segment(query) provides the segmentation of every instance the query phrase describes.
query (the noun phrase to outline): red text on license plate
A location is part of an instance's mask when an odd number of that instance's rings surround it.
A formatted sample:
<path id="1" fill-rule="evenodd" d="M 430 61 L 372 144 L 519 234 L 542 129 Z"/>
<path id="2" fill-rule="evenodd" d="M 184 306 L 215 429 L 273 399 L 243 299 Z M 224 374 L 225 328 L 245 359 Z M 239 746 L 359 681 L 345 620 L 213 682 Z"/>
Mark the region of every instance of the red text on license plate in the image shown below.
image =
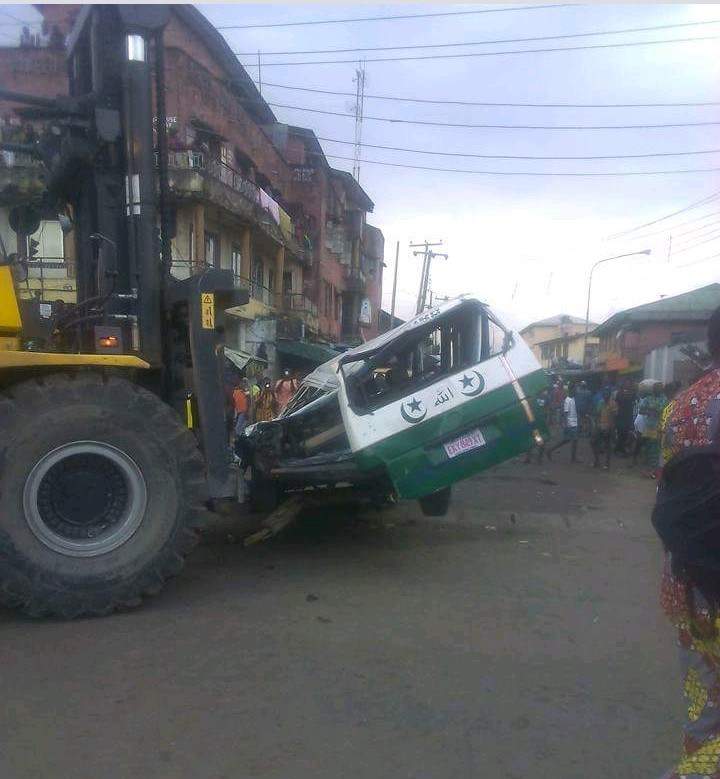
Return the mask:
<path id="1" fill-rule="evenodd" d="M 484 446 L 486 442 L 484 437 L 479 429 L 475 429 L 455 439 L 444 444 L 443 445 L 448 458 L 453 458 L 459 455 L 477 448 Z"/>

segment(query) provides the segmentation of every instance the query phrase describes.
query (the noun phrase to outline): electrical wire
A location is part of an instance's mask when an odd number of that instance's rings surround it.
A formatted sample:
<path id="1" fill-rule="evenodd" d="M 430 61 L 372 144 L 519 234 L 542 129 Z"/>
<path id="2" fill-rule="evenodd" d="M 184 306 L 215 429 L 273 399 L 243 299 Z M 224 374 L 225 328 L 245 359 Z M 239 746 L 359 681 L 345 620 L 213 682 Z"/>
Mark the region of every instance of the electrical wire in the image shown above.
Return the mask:
<path id="1" fill-rule="evenodd" d="M 663 157 L 687 156 L 720 153 L 720 149 L 715 149 L 692 151 L 645 153 L 637 154 L 602 155 L 582 156 L 549 156 L 515 155 L 483 154 L 468 152 L 453 152 L 373 144 L 363 142 L 362 147 L 368 148 L 411 153 L 451 157 L 459 157 L 491 159 L 530 160 L 594 160 L 633 159 Z M 335 143 L 350 146 L 356 146 L 355 142 L 347 140 L 341 140 L 319 136 L 316 136 L 318 140 L 330 143 Z"/>
<path id="2" fill-rule="evenodd" d="M 541 172 L 489 171 L 466 169 L 441 168 L 435 167 L 361 159 L 359 163 L 397 168 L 411 169 L 449 173 L 461 173 L 499 176 L 566 177 L 623 176 L 663 175 L 693 173 L 699 173 L 720 172 L 720 167 L 710 168 L 651 171 L 611 172 Z M 348 161 L 356 161 L 351 157 L 332 155 L 324 155 L 330 159 L 336 159 Z"/>
<path id="3" fill-rule="evenodd" d="M 691 266 L 703 263 L 716 258 L 720 257 L 720 253 L 718 253 L 707 257 L 703 258 L 699 260 L 694 260 L 694 261 L 676 266 L 678 268 L 682 268 Z"/>
<path id="4" fill-rule="evenodd" d="M 720 190 L 706 197 L 692 203 L 678 210 L 649 222 L 644 223 L 628 230 L 613 234 L 608 236 L 606 240 L 610 240 L 625 236 L 642 229 L 659 223 L 685 212 L 701 206 L 716 199 L 720 198 Z"/>
<path id="5" fill-rule="evenodd" d="M 376 46 L 352 48 L 319 49 L 309 50 L 248 52 L 234 51 L 237 56 L 257 56 L 258 53 L 267 56 L 292 55 L 324 54 L 378 51 L 432 49 L 466 46 L 495 45 L 499 44 L 520 43 L 592 37 L 602 35 L 614 35 L 710 25 L 720 23 L 720 19 L 709 20 L 683 23 L 620 29 L 616 30 L 605 30 L 577 33 L 572 33 L 542 36 L 474 41 L 431 44 L 412 44 L 389 46 Z"/>
<path id="6" fill-rule="evenodd" d="M 672 251 L 670 256 L 673 257 L 678 254 L 680 254 L 691 250 L 710 242 L 720 240 L 720 230 L 718 230 L 716 234 L 711 237 L 707 237 L 702 241 L 682 248 L 676 251 Z"/>
<path id="7" fill-rule="evenodd" d="M 32 21 L 24 20 L 18 17 L 3 9 L 0 11 L 0 15 L 4 16 L 9 19 L 13 20 L 14 24 L 12 26 L 25 25 L 30 26 L 35 25 L 42 24 L 42 20 L 36 20 Z M 0 26 L 10 26 L 12 25 L 4 23 L 0 23 Z"/>
<path id="8" fill-rule="evenodd" d="M 680 246 L 688 241 L 692 241 L 708 233 L 718 229 L 720 226 L 720 221 L 717 220 L 709 224 L 700 226 L 690 230 L 679 233 L 672 233 L 673 242 L 678 238 Z"/>
<path id="9" fill-rule="evenodd" d="M 418 98 L 369 94 L 365 93 L 364 100 L 377 100 L 395 102 L 406 102 L 424 104 L 494 107 L 568 108 L 633 108 L 662 107 L 692 107 L 715 106 L 720 105 L 720 101 L 661 103 L 614 103 L 600 104 L 578 103 L 512 103 Z M 356 98 L 356 92 L 337 91 L 293 85 L 280 84 L 263 81 L 262 86 L 295 91 Z"/>
<path id="10" fill-rule="evenodd" d="M 480 129 L 510 129 L 533 130 L 618 130 L 641 129 L 655 129 L 720 125 L 720 120 L 714 120 L 695 122 L 675 122 L 655 124 L 605 125 L 525 125 L 464 123 L 460 122 L 444 122 L 428 120 L 420 120 L 363 115 L 363 120 L 384 122 L 394 124 L 407 124 L 429 126 Z M 355 119 L 354 114 L 350 113 L 268 102 L 267 105 L 276 108 L 295 110 L 311 113 Z M 258 102 L 249 100 L 245 102 Z"/>
<path id="11" fill-rule="evenodd" d="M 670 227 L 648 233 L 641 234 L 632 238 L 631 240 L 643 240 L 643 239 L 659 235 L 669 235 L 674 229 L 709 218 L 720 215 L 720 211 L 716 211 L 699 217 L 679 223 Z M 673 235 L 681 235 L 685 233 L 677 234 L 673 233 Z"/>
<path id="12" fill-rule="evenodd" d="M 461 16 L 503 12 L 536 10 L 571 7 L 576 4 L 549 4 L 544 5 L 533 5 L 517 6 L 504 8 L 478 9 L 467 11 L 439 12 L 419 14 L 394 15 L 371 17 L 362 17 L 339 19 L 329 19 L 268 23 L 257 23 L 242 25 L 229 25 L 217 26 L 217 30 L 251 29 L 318 25 L 378 21 L 391 21 L 421 18 L 429 18 Z"/>
<path id="13" fill-rule="evenodd" d="M 720 36 L 695 36 L 697 37 L 641 41 L 606 44 L 590 44 L 581 46 L 526 49 L 521 49 L 487 52 L 471 52 L 465 53 L 416 55 L 405 57 L 364 58 L 364 64 L 374 63 L 448 59 L 487 57 L 505 55 L 528 54 L 608 49 L 628 47 L 678 43 L 699 42 L 717 40 Z M 357 64 L 357 58 L 352 59 L 314 60 L 275 62 L 261 62 L 261 68 L 277 66 L 282 67 L 305 65 L 349 64 Z M 244 68 L 253 67 L 258 67 L 258 62 L 243 63 Z"/>

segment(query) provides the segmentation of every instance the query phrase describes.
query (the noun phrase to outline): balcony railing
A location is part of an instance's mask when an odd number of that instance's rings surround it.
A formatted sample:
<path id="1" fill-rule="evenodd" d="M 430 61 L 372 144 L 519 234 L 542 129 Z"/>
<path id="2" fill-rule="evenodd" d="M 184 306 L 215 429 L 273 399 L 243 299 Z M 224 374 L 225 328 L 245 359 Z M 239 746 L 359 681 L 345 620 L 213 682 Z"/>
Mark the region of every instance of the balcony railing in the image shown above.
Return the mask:
<path id="1" fill-rule="evenodd" d="M 318 316 L 318 307 L 306 294 L 290 292 L 277 293 L 263 284 L 259 281 L 234 274 L 235 285 L 239 288 L 248 290 L 251 300 L 257 301 L 270 308 L 274 308 L 307 321 L 316 320 Z M 178 279 L 184 279 L 203 272 L 212 266 L 206 263 L 192 263 L 186 260 L 173 260 L 171 274 Z"/>
<path id="2" fill-rule="evenodd" d="M 258 281 L 250 279 L 244 279 L 241 277 L 236 277 L 240 282 L 241 286 L 247 286 L 251 298 L 269 307 L 274 307 L 276 304 L 276 293 Z"/>
<path id="3" fill-rule="evenodd" d="M 317 305 L 310 300 L 307 296 L 302 293 L 286 293 L 282 295 L 283 310 L 308 315 L 317 318 L 318 314 Z"/>
<path id="4" fill-rule="evenodd" d="M 32 156 L 24 152 L 2 150 L 0 153 L 0 167 L 13 168 L 40 168 L 41 164 L 39 160 Z"/>
<path id="5" fill-rule="evenodd" d="M 178 170 L 192 170 L 210 177 L 243 196 L 253 206 L 266 212 L 288 242 L 293 253 L 300 259 L 306 262 L 310 260 L 308 253 L 312 251 L 312 239 L 294 224 L 289 214 L 267 192 L 226 163 L 220 160 L 208 160 L 204 153 L 188 149 L 168 152 L 168 168 Z"/>
<path id="6" fill-rule="evenodd" d="M 240 289 L 247 289 L 251 299 L 258 301 L 269 307 L 274 307 L 276 304 L 276 293 L 258 281 L 246 278 L 237 274 L 233 274 L 235 286 Z M 179 280 L 187 279 L 191 276 L 200 274 L 213 267 L 208 263 L 201 263 L 192 261 L 177 259 L 173 259 L 171 267 L 171 275 L 175 278 Z"/>
<path id="7" fill-rule="evenodd" d="M 204 170 L 211 176 L 244 196 L 255 204 L 267 211 L 278 225 L 286 230 L 289 237 L 295 233 L 290 217 L 270 195 L 257 185 L 226 163 L 220 160 L 208 160 L 204 153 L 192 150 L 168 151 L 168 167 L 173 168 Z"/>

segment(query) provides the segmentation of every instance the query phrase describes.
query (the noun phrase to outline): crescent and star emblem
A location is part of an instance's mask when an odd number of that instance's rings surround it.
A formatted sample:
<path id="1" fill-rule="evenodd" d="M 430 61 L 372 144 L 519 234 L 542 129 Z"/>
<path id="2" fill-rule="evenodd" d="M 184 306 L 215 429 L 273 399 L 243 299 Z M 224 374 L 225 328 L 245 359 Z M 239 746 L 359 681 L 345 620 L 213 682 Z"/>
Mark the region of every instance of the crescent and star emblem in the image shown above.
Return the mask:
<path id="1" fill-rule="evenodd" d="M 400 412 L 404 420 L 412 424 L 420 422 L 424 419 L 427 413 L 427 409 L 424 408 L 424 404 L 413 396 L 411 401 L 401 403 Z"/>
<path id="2" fill-rule="evenodd" d="M 465 374 L 459 379 L 461 385 L 461 393 L 467 397 L 474 397 L 480 394 L 483 390 L 485 386 L 485 382 L 482 376 L 476 369 Z"/>

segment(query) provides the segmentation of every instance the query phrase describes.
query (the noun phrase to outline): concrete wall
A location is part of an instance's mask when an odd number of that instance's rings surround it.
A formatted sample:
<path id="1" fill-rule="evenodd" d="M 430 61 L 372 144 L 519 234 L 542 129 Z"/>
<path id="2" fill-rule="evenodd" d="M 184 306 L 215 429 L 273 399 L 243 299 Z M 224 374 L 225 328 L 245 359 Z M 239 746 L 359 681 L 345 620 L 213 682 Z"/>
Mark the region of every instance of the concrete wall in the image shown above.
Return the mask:
<path id="1" fill-rule="evenodd" d="M 645 356 L 643 378 L 657 380 L 666 384 L 678 380 L 683 381 L 687 377 L 689 367 L 690 372 L 698 372 L 698 369 L 687 365 L 691 362 L 681 350 L 688 344 L 680 344 L 673 346 L 662 346 L 653 350 Z M 705 340 L 700 340 L 691 344 L 702 352 L 707 352 L 707 344 Z"/>

